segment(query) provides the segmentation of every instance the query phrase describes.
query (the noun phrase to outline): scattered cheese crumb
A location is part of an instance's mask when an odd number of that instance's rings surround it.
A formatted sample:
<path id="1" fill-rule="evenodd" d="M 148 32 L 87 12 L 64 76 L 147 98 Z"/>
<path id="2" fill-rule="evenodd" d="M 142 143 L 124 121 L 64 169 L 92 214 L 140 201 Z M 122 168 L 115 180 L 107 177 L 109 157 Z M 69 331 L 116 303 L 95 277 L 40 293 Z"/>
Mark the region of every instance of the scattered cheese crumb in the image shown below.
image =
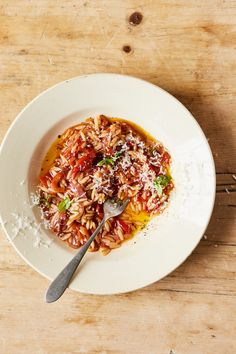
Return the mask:
<path id="1" fill-rule="evenodd" d="M 226 194 L 230 194 L 229 190 L 226 188 L 225 187 L 225 191 L 228 193 Z"/>
<path id="2" fill-rule="evenodd" d="M 236 175 L 233 174 L 232 177 L 235 181 L 236 179 Z"/>
<path id="3" fill-rule="evenodd" d="M 30 196 L 31 201 L 33 205 L 31 206 L 34 206 L 39 205 L 40 201 L 40 199 L 39 195 L 35 194 L 36 193 L 31 193 Z"/>
<path id="4" fill-rule="evenodd" d="M 12 229 L 12 234 L 11 239 L 13 240 L 19 235 L 24 235 L 25 231 L 28 229 L 32 229 L 32 222 L 28 217 L 14 213 L 11 213 L 14 219 L 14 221 L 15 222 L 11 223 Z"/>
<path id="5" fill-rule="evenodd" d="M 49 248 L 53 242 L 53 240 L 45 240 L 41 238 L 39 234 L 36 237 L 36 239 L 33 246 L 36 248 L 38 248 L 42 246 L 47 247 L 45 248 Z"/>
<path id="6" fill-rule="evenodd" d="M 26 231 L 30 230 L 35 238 L 34 247 L 40 247 L 41 245 L 46 247 L 48 248 L 54 240 L 45 240 L 41 238 L 41 225 L 45 226 L 44 223 L 36 223 L 35 221 L 24 215 L 20 215 L 16 213 L 10 213 L 13 217 L 13 222 L 9 222 L 7 223 L 11 226 L 10 235 L 11 240 L 14 240 L 16 237 L 21 236 L 25 237 L 26 235 Z"/>
<path id="7" fill-rule="evenodd" d="M 207 235 L 204 235 L 203 238 L 206 239 L 207 239 Z"/>
<path id="8" fill-rule="evenodd" d="M 7 225 L 7 221 L 5 221 L 1 220 L 0 225 L 1 223 L 3 227 L 4 226 Z"/>

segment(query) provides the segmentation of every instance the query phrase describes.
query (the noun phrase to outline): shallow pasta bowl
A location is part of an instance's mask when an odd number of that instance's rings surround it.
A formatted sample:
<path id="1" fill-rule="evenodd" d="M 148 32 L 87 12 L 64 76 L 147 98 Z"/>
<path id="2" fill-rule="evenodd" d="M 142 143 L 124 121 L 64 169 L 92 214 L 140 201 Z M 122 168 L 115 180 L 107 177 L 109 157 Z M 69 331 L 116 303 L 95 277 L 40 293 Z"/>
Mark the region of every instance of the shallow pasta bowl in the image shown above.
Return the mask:
<path id="1" fill-rule="evenodd" d="M 10 127 L 1 145 L 0 162 L 1 173 L 0 180 L 1 200 L 8 201 L 0 205 L 1 220 L 8 239 L 25 261 L 41 274 L 52 280 L 69 261 L 75 253 L 48 231 L 41 228 L 39 210 L 32 205 L 31 194 L 35 188 L 43 157 L 55 138 L 67 128 L 80 122 L 87 117 L 102 114 L 112 117 L 119 117 L 133 121 L 162 142 L 169 151 L 172 157 L 171 173 L 176 187 L 171 195 L 169 206 L 163 213 L 152 220 L 147 228 L 105 257 L 98 252 L 87 254 L 76 276 L 70 286 L 73 290 L 96 294 L 111 294 L 131 291 L 152 283 L 164 277 L 176 268 L 189 256 L 200 240 L 207 226 L 212 212 L 215 195 L 215 172 L 213 159 L 207 140 L 197 122 L 186 108 L 175 98 L 160 88 L 137 78 L 113 74 L 94 74 L 74 78 L 61 83 L 42 93 L 24 108 Z"/>

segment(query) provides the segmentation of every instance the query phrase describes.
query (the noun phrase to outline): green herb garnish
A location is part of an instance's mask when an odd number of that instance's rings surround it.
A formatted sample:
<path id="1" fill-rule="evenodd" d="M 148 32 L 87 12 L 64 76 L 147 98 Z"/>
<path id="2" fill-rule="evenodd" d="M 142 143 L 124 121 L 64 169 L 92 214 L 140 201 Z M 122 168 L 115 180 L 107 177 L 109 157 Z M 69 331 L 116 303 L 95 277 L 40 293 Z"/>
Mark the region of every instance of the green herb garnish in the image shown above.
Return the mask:
<path id="1" fill-rule="evenodd" d="M 158 196 L 161 197 L 162 193 L 163 193 L 163 189 L 167 186 L 171 179 L 171 176 L 165 175 L 160 175 L 155 179 L 154 184 L 154 185 L 157 191 Z"/>
<path id="2" fill-rule="evenodd" d="M 52 195 L 49 195 L 45 197 L 40 199 L 40 203 L 42 203 L 46 205 L 48 207 L 50 207 L 51 204 L 50 201 L 52 197 Z"/>
<path id="3" fill-rule="evenodd" d="M 61 213 L 62 212 L 66 210 L 70 207 L 71 203 L 71 202 L 68 196 L 58 204 L 58 209 Z"/>
<path id="4" fill-rule="evenodd" d="M 101 166 L 105 164 L 105 165 L 109 165 L 110 164 L 114 165 L 114 164 L 118 158 L 122 155 L 122 152 L 117 152 L 115 155 L 115 156 L 107 158 L 102 159 L 102 160 L 97 163 L 97 166 Z"/>
<path id="5" fill-rule="evenodd" d="M 104 158 L 104 159 L 98 162 L 97 166 L 101 166 L 105 164 L 106 165 L 112 164 L 113 166 L 114 162 L 113 158 Z"/>
<path id="6" fill-rule="evenodd" d="M 161 197 L 163 190 L 162 186 L 160 184 L 156 183 L 156 182 L 155 180 L 154 185 L 157 191 L 158 196 Z"/>
<path id="7" fill-rule="evenodd" d="M 122 154 L 122 151 L 118 152 L 117 152 L 115 156 L 115 160 L 119 158 Z"/>

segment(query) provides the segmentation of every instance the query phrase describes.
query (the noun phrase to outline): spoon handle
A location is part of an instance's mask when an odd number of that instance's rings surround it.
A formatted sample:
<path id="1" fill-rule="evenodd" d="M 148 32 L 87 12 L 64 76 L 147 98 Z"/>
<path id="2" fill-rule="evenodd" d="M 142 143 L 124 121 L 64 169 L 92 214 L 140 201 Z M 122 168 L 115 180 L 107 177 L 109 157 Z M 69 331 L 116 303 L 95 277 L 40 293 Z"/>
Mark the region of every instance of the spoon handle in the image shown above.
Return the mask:
<path id="1" fill-rule="evenodd" d="M 84 256 L 90 245 L 100 231 L 102 227 L 106 220 L 104 217 L 103 219 L 94 232 L 88 240 L 80 249 L 77 253 L 67 265 L 59 274 L 55 279 L 50 285 L 47 291 L 46 296 L 46 302 L 49 303 L 53 302 L 59 299 L 66 289 L 67 288 L 70 281 L 77 268 Z"/>

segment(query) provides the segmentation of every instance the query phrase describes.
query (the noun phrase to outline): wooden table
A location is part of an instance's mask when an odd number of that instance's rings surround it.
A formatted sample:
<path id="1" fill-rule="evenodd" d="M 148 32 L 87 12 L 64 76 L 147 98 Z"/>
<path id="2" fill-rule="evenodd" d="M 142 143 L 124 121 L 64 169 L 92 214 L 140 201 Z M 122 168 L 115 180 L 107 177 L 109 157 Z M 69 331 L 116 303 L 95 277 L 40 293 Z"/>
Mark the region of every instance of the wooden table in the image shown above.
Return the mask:
<path id="1" fill-rule="evenodd" d="M 10 124 L 22 108 L 41 91 L 65 79 L 85 73 L 104 72 L 114 72 L 136 76 L 147 80 L 164 88 L 183 102 L 196 118 L 207 136 L 214 155 L 217 172 L 217 196 L 213 215 L 205 236 L 188 260 L 172 274 L 159 282 L 136 292 L 114 296 L 90 296 L 68 291 L 61 300 L 53 304 L 45 304 L 42 298 L 49 282 L 27 266 L 8 243 L 4 235 L 0 239 L 1 248 L 0 267 L 0 354 L 87 353 L 96 354 L 115 353 L 167 354 L 171 352 L 177 354 L 236 354 L 236 179 L 236 120 L 236 0 L 127 0 L 59 0 L 0 0 L 0 108 L 0 140 L 4 136 Z M 142 22 L 136 25 L 129 23 L 129 18 L 136 10 L 144 16 L 134 16 L 133 21 Z"/>

